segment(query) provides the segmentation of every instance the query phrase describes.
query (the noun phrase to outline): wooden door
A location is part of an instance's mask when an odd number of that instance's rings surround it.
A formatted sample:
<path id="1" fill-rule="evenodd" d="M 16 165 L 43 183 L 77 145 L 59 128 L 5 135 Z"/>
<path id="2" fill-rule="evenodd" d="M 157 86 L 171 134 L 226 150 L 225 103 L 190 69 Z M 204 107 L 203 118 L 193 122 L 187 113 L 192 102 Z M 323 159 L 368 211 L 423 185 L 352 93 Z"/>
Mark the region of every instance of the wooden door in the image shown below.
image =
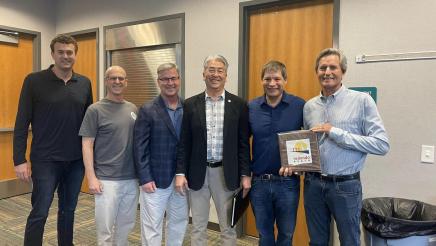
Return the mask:
<path id="1" fill-rule="evenodd" d="M 29 35 L 21 34 L 19 36 L 19 43 L 17 44 L 0 43 L 0 73 L 2 77 L 0 84 L 0 158 L 0 181 L 11 180 L 16 179 L 14 168 L 12 155 L 13 151 L 13 131 L 21 89 L 24 79 L 27 75 L 33 71 L 33 36 Z M 29 133 L 27 153 L 27 159 L 29 159 L 28 152 L 29 154 L 31 134 Z"/>
<path id="2" fill-rule="evenodd" d="M 332 47 L 333 41 L 332 37 L 333 31 L 333 1 L 317 0 L 269 7 L 253 10 L 249 13 L 248 44 L 248 100 L 252 99 L 263 94 L 263 88 L 261 84 L 261 70 L 263 65 L 272 59 L 282 61 L 287 66 L 288 80 L 286 91 L 307 100 L 320 93 L 320 88 L 315 73 L 314 65 L 316 57 L 321 50 L 328 47 Z M 308 245 L 308 234 L 305 219 L 303 200 L 303 178 L 301 184 L 300 201 L 297 219 L 297 225 L 293 241 L 293 245 Z M 257 236 L 254 217 L 250 208 L 247 214 L 246 233 L 253 236 Z"/>
<path id="3" fill-rule="evenodd" d="M 83 34 L 77 35 L 73 35 L 76 40 L 78 44 L 78 52 L 76 57 L 76 61 L 74 65 L 74 71 L 87 77 L 91 80 L 92 86 L 93 97 L 93 101 L 96 102 L 98 97 L 98 93 L 97 72 L 98 74 L 97 61 L 98 54 L 97 51 L 97 35 L 95 31 L 90 33 Z M 85 176 L 82 185 L 81 192 L 89 192 L 88 187 L 87 180 Z"/>

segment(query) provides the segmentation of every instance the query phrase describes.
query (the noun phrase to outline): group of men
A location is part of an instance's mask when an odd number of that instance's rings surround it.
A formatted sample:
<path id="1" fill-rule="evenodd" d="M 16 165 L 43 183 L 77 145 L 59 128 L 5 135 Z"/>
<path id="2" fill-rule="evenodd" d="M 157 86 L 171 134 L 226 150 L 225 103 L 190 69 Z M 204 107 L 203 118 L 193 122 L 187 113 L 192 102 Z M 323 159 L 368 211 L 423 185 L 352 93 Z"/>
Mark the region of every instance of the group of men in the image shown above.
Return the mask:
<path id="1" fill-rule="evenodd" d="M 32 208 L 26 224 L 24 245 L 41 245 L 45 223 L 55 190 L 58 194 L 58 245 L 73 245 L 74 214 L 83 176 L 87 177 L 90 192 L 95 195 L 95 216 L 98 245 L 127 245 L 128 234 L 134 227 L 139 196 L 142 245 L 161 245 L 164 226 L 166 245 L 182 245 L 191 210 L 192 222 L 191 245 L 206 245 L 211 197 L 215 205 L 221 233 L 221 245 L 236 245 L 236 230 L 230 226 L 229 218 L 234 191 L 242 188 L 244 197 L 249 195 L 259 234 L 259 245 L 291 245 L 298 210 L 300 175 L 290 169 L 281 167 L 277 133 L 294 130 L 309 129 L 319 134 L 321 173 L 306 172 L 304 189 L 305 207 L 311 245 L 329 245 L 331 215 L 336 220 L 341 245 L 360 245 L 360 215 L 362 192 L 359 173 L 368 153 L 382 155 L 389 150 L 388 138 L 374 101 L 366 94 L 347 89 L 341 82 L 347 68 L 345 56 L 337 49 L 324 49 L 317 58 L 315 70 L 321 86 L 321 94 L 305 103 L 303 99 L 286 92 L 287 74 L 285 65 L 278 61 L 270 61 L 263 66 L 261 76 L 264 94 L 248 103 L 225 90 L 227 80 L 228 62 L 222 55 L 207 56 L 203 65 L 203 79 L 206 86 L 205 91 L 184 101 L 179 97 L 180 71 L 174 63 L 164 63 L 157 68 L 157 84 L 161 92 L 155 99 L 138 109 L 122 97 L 128 81 L 126 71 L 120 66 L 109 67 L 105 73 L 106 97 L 93 104 L 90 80 L 72 71 L 78 49 L 76 41 L 68 35 L 59 35 L 51 41 L 51 52 L 54 63 L 46 70 L 28 75 L 24 82 L 20 98 L 14 134 L 14 160 L 17 177 L 25 181 L 33 180 Z M 30 159 L 32 164 L 25 158 L 28 130 L 31 123 L 33 136 Z M 253 137 L 251 159 L 249 139 Z M 274 236 L 274 224 L 278 230 Z"/>

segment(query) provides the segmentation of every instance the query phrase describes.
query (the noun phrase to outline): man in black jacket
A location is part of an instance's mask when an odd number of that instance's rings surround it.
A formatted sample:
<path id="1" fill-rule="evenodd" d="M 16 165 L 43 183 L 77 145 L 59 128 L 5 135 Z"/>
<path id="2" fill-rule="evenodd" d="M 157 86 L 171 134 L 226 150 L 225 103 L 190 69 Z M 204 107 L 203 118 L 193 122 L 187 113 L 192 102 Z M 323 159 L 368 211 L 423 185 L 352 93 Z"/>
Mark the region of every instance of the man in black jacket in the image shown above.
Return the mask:
<path id="1" fill-rule="evenodd" d="M 236 231 L 228 225 L 233 192 L 241 185 L 246 195 L 251 185 L 249 162 L 249 143 L 248 110 L 246 102 L 240 98 L 224 90 L 224 86 L 227 80 L 227 72 L 228 64 L 225 58 L 219 55 L 206 57 L 204 64 L 203 76 L 206 86 L 206 91 L 190 98 L 185 101 L 180 144 L 178 150 L 178 156 L 176 174 L 176 189 L 184 195 L 189 186 L 191 212 L 193 225 L 191 239 L 191 245 L 206 245 L 207 239 L 206 229 L 209 217 L 209 207 L 210 197 L 212 197 L 217 211 L 221 233 L 221 245 L 236 245 Z"/>

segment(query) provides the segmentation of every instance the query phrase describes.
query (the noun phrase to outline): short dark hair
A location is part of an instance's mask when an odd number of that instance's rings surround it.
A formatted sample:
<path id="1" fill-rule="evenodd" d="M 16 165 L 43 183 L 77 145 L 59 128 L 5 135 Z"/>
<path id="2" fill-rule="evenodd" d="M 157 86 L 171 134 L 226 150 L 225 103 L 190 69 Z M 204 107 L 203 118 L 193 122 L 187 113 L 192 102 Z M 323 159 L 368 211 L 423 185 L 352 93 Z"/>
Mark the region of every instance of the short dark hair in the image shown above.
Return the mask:
<path id="1" fill-rule="evenodd" d="M 73 44 L 75 48 L 75 53 L 79 52 L 78 51 L 78 45 L 76 41 L 72 36 L 64 34 L 60 34 L 53 38 L 50 44 L 51 52 L 54 52 L 54 47 L 55 43 L 69 44 Z"/>
<path id="2" fill-rule="evenodd" d="M 321 59 L 322 58 L 327 56 L 334 55 L 338 56 L 342 73 L 346 73 L 347 69 L 347 59 L 340 49 L 333 48 L 328 48 L 321 51 L 316 60 L 315 71 L 318 71 L 319 63 Z"/>
<path id="3" fill-rule="evenodd" d="M 261 74 L 261 79 L 263 80 L 265 73 L 268 72 L 272 71 L 273 72 L 278 72 L 280 71 L 282 76 L 285 81 L 287 80 L 287 74 L 286 67 L 282 62 L 274 60 L 271 60 L 263 66 Z"/>

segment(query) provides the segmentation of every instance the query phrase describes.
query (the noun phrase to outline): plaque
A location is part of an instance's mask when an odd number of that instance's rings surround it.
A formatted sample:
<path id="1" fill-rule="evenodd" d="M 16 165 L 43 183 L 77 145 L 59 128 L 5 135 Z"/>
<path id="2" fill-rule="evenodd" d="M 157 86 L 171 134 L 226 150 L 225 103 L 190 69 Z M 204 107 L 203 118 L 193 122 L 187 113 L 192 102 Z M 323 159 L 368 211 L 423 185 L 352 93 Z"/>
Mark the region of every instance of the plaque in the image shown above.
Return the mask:
<path id="1" fill-rule="evenodd" d="M 317 134 L 309 130 L 300 130 L 298 131 L 294 131 L 278 133 L 278 137 L 280 152 L 281 163 L 282 167 L 290 167 L 293 172 L 303 172 L 307 171 L 314 172 L 321 172 L 320 164 L 320 160 L 318 144 Z"/>

